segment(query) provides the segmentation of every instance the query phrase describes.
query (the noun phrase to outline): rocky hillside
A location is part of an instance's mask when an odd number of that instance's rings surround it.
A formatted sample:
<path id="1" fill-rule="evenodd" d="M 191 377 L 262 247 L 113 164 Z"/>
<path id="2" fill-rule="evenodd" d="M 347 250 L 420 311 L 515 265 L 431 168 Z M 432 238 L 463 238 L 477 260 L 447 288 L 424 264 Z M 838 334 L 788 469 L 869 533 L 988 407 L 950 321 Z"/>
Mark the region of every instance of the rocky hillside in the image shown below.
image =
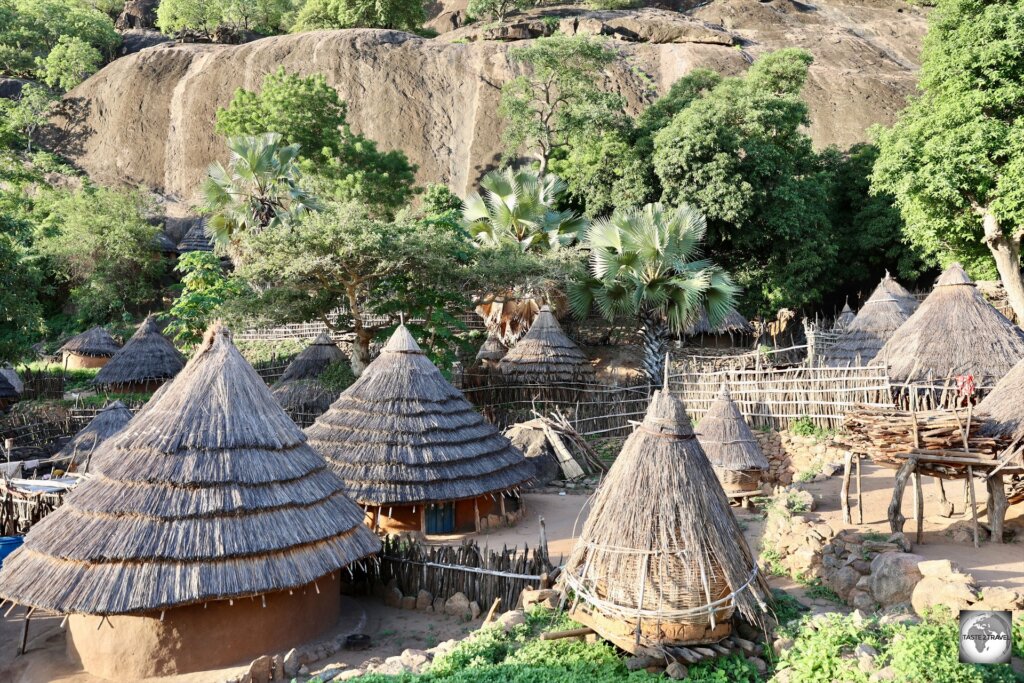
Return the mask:
<path id="1" fill-rule="evenodd" d="M 551 31 L 556 21 L 528 13 L 497 29 L 450 22 L 453 29 L 432 40 L 386 30 L 325 31 L 271 38 L 237 46 L 163 44 L 117 60 L 70 93 L 77 115 L 61 122 L 60 147 L 100 183 L 142 184 L 189 205 L 211 160 L 224 155 L 224 144 L 213 132 L 215 109 L 226 104 L 237 87 L 257 88 L 264 75 L 280 66 L 305 74 L 321 71 L 351 105 L 349 117 L 354 129 L 377 140 L 383 148 L 400 148 L 418 165 L 420 181 L 445 181 L 458 190 L 468 189 L 500 156 L 501 121 L 497 114 L 501 84 L 515 74 L 506 54 L 509 46 Z M 544 8 L 543 14 L 555 18 L 562 33 L 608 34 L 616 39 L 626 60 L 608 78 L 608 86 L 626 95 L 631 107 L 638 110 L 680 76 L 697 67 L 708 67 L 730 74 L 742 71 L 760 53 L 788 46 L 799 46 L 811 51 L 816 59 L 805 92 L 814 124 L 810 130 L 817 146 L 836 144 L 843 148 L 864 138 L 870 124 L 889 122 L 913 89 L 925 18 L 922 10 L 895 0 L 822 0 L 817 6 L 790 0 L 713 0 L 683 13 L 658 9 L 594 12 L 576 8 Z"/>

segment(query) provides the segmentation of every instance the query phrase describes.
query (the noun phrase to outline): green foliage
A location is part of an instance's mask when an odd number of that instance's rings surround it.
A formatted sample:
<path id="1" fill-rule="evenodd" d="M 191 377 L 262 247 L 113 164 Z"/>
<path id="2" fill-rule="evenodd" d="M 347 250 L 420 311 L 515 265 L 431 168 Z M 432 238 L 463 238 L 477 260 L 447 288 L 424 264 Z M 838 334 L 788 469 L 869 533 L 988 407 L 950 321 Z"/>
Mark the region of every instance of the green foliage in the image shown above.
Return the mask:
<path id="1" fill-rule="evenodd" d="M 834 433 L 833 431 L 817 426 L 810 417 L 802 416 L 789 424 L 789 431 L 796 436 L 806 437 L 810 437 L 820 441 L 831 437 Z"/>
<path id="2" fill-rule="evenodd" d="M 424 214 L 428 216 L 439 217 L 451 212 L 461 212 L 463 205 L 462 200 L 445 184 L 429 184 L 423 193 L 422 204 Z"/>
<path id="3" fill-rule="evenodd" d="M 110 17 L 82 0 L 0 0 L 0 72 L 12 77 L 29 78 L 36 76 L 40 63 L 45 64 L 50 53 L 64 40 L 76 39 L 89 46 L 106 58 L 112 57 L 121 40 Z M 66 46 L 62 52 L 69 52 Z"/>
<path id="4" fill-rule="evenodd" d="M 801 618 L 803 614 L 808 612 L 809 608 L 788 593 L 781 589 L 772 588 L 772 598 L 768 608 L 774 614 L 777 624 L 784 625 Z M 762 551 L 761 558 L 763 560 L 766 552 Z"/>
<path id="5" fill-rule="evenodd" d="M 9 235 L 0 232 L 0 360 L 13 361 L 19 360 L 43 333 L 42 307 L 36 294 L 40 285 L 40 273 L 29 260 L 26 250 Z"/>
<path id="6" fill-rule="evenodd" d="M 478 19 L 503 22 L 509 13 L 516 11 L 522 11 L 530 6 L 529 0 L 469 0 L 466 11 L 469 15 Z"/>
<path id="7" fill-rule="evenodd" d="M 195 251 L 184 254 L 180 257 L 174 270 L 181 274 L 181 292 L 164 318 L 171 320 L 163 331 L 182 347 L 189 348 L 201 342 L 204 332 L 216 317 L 218 309 L 226 300 L 239 291 L 240 284 L 225 273 L 218 257 L 210 252 Z"/>
<path id="8" fill-rule="evenodd" d="M 318 378 L 318 381 L 326 388 L 338 394 L 348 388 L 356 379 L 349 364 L 341 361 L 337 361 L 332 363 L 325 368 Z"/>
<path id="9" fill-rule="evenodd" d="M 591 218 L 609 214 L 617 208 L 624 209 L 642 206 L 655 196 L 649 159 L 642 157 L 637 146 L 630 142 L 627 133 L 619 129 L 613 129 L 602 134 L 574 137 L 565 159 L 551 159 L 551 169 L 566 181 L 569 194 L 576 203 L 582 204 L 586 215 Z"/>
<path id="10" fill-rule="evenodd" d="M 99 50 L 79 37 L 65 35 L 60 37 L 56 45 L 45 58 L 36 58 L 40 77 L 47 85 L 67 91 L 73 88 L 99 69 L 103 61 L 103 57 Z"/>
<path id="11" fill-rule="evenodd" d="M 734 654 L 700 662 L 688 668 L 688 675 L 686 680 L 698 683 L 760 683 L 763 679 L 753 664 L 741 655 Z"/>
<path id="12" fill-rule="evenodd" d="M 71 392 L 87 391 L 93 388 L 92 383 L 99 370 L 98 368 L 87 368 L 67 369 L 60 363 L 44 363 L 37 360 L 26 364 L 27 368 L 33 372 L 37 372 L 63 375 L 65 379 L 65 390 Z M 65 341 L 71 334 L 60 335 L 60 341 Z"/>
<path id="13" fill-rule="evenodd" d="M 362 28 L 376 28 L 406 30 L 417 29 L 426 19 L 423 0 L 308 0 L 298 14 L 293 31 L 307 31 L 323 29 Z"/>
<path id="14" fill-rule="evenodd" d="M 587 0 L 587 6 L 596 10 L 616 10 L 629 9 L 638 6 L 640 0 Z"/>
<path id="15" fill-rule="evenodd" d="M 253 340 L 254 341 L 238 340 L 235 343 L 239 350 L 250 364 L 269 362 L 278 362 L 284 359 L 289 360 L 306 348 L 307 342 L 303 340 L 288 339 L 271 341 Z"/>
<path id="16" fill-rule="evenodd" d="M 801 581 L 806 588 L 806 593 L 809 599 L 821 599 L 828 600 L 834 603 L 842 605 L 844 602 L 835 591 L 823 584 L 820 578 Z"/>
<path id="17" fill-rule="evenodd" d="M 292 0 L 161 0 L 157 9 L 157 26 L 165 34 L 176 35 L 186 32 L 192 32 L 208 38 L 213 37 L 221 30 L 226 29 L 235 34 L 246 31 L 269 35 L 285 31 L 292 8 Z"/>
<path id="18" fill-rule="evenodd" d="M 3 141 L 7 146 L 24 145 L 28 152 L 32 153 L 32 143 L 37 132 L 47 122 L 50 109 L 57 98 L 56 94 L 43 87 L 33 84 L 25 84 L 18 98 L 13 100 L 0 99 L 0 129 Z"/>

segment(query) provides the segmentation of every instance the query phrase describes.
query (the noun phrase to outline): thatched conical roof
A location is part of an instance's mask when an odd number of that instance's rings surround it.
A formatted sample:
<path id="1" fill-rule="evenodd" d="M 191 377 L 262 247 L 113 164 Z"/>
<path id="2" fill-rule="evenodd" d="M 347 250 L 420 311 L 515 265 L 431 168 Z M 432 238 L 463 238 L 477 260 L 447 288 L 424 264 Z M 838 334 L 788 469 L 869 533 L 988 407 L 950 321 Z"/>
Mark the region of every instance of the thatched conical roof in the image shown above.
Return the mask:
<path id="1" fill-rule="evenodd" d="M 501 343 L 499 336 L 496 331 L 492 329 L 488 332 L 488 336 L 476 355 L 476 360 L 481 362 L 485 361 L 494 362 L 500 361 L 508 352 L 507 348 Z"/>
<path id="2" fill-rule="evenodd" d="M 707 606 L 732 594 L 732 599 L 716 605 L 716 620 L 726 620 L 737 607 L 747 619 L 756 622 L 767 596 L 767 587 L 757 572 L 757 566 L 731 510 L 725 493 L 696 437 L 681 401 L 663 391 L 657 391 L 642 424 L 632 433 L 595 495 L 581 535 L 567 563 L 564 575 L 578 597 L 610 617 L 676 623 L 706 623 L 709 619 Z"/>
<path id="3" fill-rule="evenodd" d="M 81 356 L 100 357 L 110 357 L 116 354 L 121 347 L 103 327 L 96 326 L 74 337 L 73 337 L 60 347 L 59 352 L 64 353 L 69 353 Z"/>
<path id="4" fill-rule="evenodd" d="M 759 470 L 768 470 L 769 464 L 753 434 L 737 406 L 731 397 L 724 383 L 718 395 L 698 424 L 697 433 L 700 443 L 713 467 L 736 471 Z"/>
<path id="5" fill-rule="evenodd" d="M 1024 394 L 1024 360 L 1021 360 L 999 381 L 988 395 L 975 407 L 978 425 L 978 433 L 983 436 L 1000 436 L 1015 440 L 1024 435 L 1024 403 L 1021 399 Z"/>
<path id="6" fill-rule="evenodd" d="M 101 443 L 118 432 L 132 420 L 134 414 L 120 401 L 114 401 L 107 405 L 81 430 L 58 453 L 56 457 L 71 457 L 71 462 L 75 462 L 94 453 Z"/>
<path id="7" fill-rule="evenodd" d="M 331 364 L 337 362 L 347 362 L 348 358 L 339 348 L 326 333 L 321 333 L 300 353 L 292 360 L 279 380 L 280 383 L 296 380 L 315 379 Z"/>
<path id="8" fill-rule="evenodd" d="M 594 370 L 586 356 L 579 347 L 566 336 L 548 306 L 543 306 L 528 331 L 507 353 L 498 364 L 502 375 L 513 381 L 531 384 L 540 384 L 566 382 L 594 382 Z"/>
<path id="9" fill-rule="evenodd" d="M 176 249 L 182 254 L 195 251 L 210 252 L 214 250 L 213 240 L 206 232 L 206 221 L 204 219 L 195 222 L 178 244 Z"/>
<path id="10" fill-rule="evenodd" d="M 312 445 L 344 480 L 348 494 L 359 503 L 373 505 L 400 505 L 468 499 L 518 486 L 532 478 L 532 467 L 520 452 L 473 408 L 460 392 L 447 381 L 423 353 L 405 326 L 400 325 L 380 354 L 326 412 L 305 430 Z"/>
<path id="11" fill-rule="evenodd" d="M 0 374 L 14 389 L 20 396 L 24 389 L 24 384 L 21 378 L 15 369 L 6 365 L 5 367 L 0 367 Z"/>
<path id="12" fill-rule="evenodd" d="M 886 362 L 891 379 L 901 382 L 943 381 L 950 375 L 972 374 L 978 387 L 992 387 L 1024 357 L 1024 332 L 1000 313 L 985 300 L 961 266 L 955 262 L 939 277 L 933 290 L 919 307 L 882 347 L 877 358 Z"/>
<path id="13" fill-rule="evenodd" d="M 854 320 L 857 317 L 847 301 L 844 306 L 840 314 L 836 319 L 833 326 L 833 329 L 839 331 L 845 331 Z"/>
<path id="14" fill-rule="evenodd" d="M 0 400 L 7 401 L 15 401 L 20 397 L 20 393 L 15 388 L 7 379 L 3 374 L 0 374 Z"/>
<path id="15" fill-rule="evenodd" d="M 176 376 L 185 365 L 185 357 L 159 331 L 154 314 L 149 314 L 123 348 L 119 350 L 97 374 L 93 381 L 97 386 L 125 385 L 170 379 Z"/>
<path id="16" fill-rule="evenodd" d="M 824 352 L 826 365 L 833 367 L 849 367 L 867 364 L 875 360 L 880 350 L 893 334 L 917 309 L 918 303 L 911 293 L 887 273 L 838 340 L 838 342 Z"/>
<path id="17" fill-rule="evenodd" d="M 692 336 L 718 334 L 744 334 L 751 333 L 753 329 L 749 321 L 734 309 L 729 312 L 717 326 L 711 326 L 706 310 L 702 309 L 699 319 L 684 331 L 684 336 Z"/>
<path id="18" fill-rule="evenodd" d="M 336 362 L 347 362 L 348 358 L 337 346 L 326 333 L 320 333 L 310 345 L 291 361 L 280 379 L 272 386 L 272 393 L 280 405 L 296 420 L 299 414 L 307 416 L 305 424 L 312 420 L 312 416 L 318 416 L 327 410 L 337 397 L 336 391 L 328 389 L 318 379 L 328 366 Z"/>
<path id="19" fill-rule="evenodd" d="M 30 530 L 24 545 L 4 562 L 0 577 L 0 598 L 61 613 L 114 614 L 140 613 L 213 600 L 251 596 L 306 585 L 380 549 L 380 543 L 363 524 L 364 512 L 343 495 L 342 484 L 274 400 L 265 384 L 234 346 L 227 330 L 217 324 L 183 372 L 120 432 L 101 444 L 94 457 L 99 473 L 77 485 L 63 505 Z"/>

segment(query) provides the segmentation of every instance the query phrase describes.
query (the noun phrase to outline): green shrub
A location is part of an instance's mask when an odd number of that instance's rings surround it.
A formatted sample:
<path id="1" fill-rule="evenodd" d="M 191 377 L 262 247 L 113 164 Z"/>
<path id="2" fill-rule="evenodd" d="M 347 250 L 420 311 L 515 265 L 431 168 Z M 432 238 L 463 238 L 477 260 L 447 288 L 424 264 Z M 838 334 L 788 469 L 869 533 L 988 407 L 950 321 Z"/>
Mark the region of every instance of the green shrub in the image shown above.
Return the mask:
<path id="1" fill-rule="evenodd" d="M 810 417 L 804 416 L 792 422 L 789 427 L 789 432 L 797 436 L 810 437 L 818 440 L 822 440 L 830 437 L 834 432 L 817 426 Z"/>
<path id="2" fill-rule="evenodd" d="M 780 589 L 776 588 L 772 590 L 772 597 L 769 607 L 774 616 L 778 624 L 784 625 L 798 619 L 810 609 L 788 593 Z"/>

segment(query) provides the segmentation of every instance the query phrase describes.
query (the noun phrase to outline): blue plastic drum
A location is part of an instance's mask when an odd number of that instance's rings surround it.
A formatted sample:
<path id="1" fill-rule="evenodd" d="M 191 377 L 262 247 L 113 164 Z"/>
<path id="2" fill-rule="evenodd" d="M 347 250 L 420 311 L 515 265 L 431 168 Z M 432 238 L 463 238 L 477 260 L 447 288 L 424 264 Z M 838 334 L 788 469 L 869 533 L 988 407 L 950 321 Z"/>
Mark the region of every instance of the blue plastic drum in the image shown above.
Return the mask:
<path id="1" fill-rule="evenodd" d="M 0 566 L 2 566 L 4 559 L 22 545 L 24 538 L 23 536 L 0 536 Z"/>

